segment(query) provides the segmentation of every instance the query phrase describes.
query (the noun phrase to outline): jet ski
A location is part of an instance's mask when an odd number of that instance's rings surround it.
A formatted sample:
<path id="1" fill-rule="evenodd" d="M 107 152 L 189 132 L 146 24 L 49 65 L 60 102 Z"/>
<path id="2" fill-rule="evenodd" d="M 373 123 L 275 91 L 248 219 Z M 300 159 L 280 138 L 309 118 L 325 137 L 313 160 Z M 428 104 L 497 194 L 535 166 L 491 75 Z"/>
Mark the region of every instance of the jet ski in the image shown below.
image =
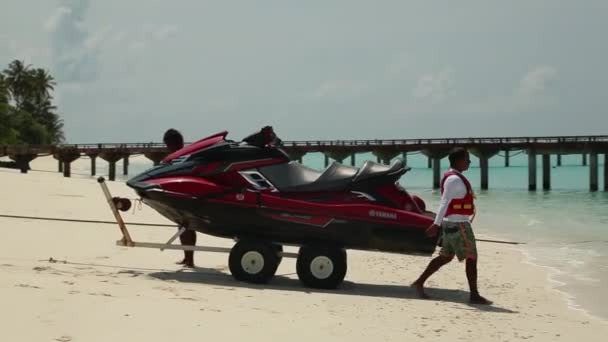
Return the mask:
<path id="1" fill-rule="evenodd" d="M 427 211 L 423 200 L 405 190 L 397 181 L 410 169 L 400 159 L 387 166 L 367 160 L 359 169 L 334 162 L 322 170 L 313 169 L 291 159 L 271 126 L 267 126 L 239 141 L 227 139 L 228 132 L 224 131 L 201 139 L 169 155 L 158 165 L 128 180 L 127 185 L 133 189 L 144 203 L 180 226 L 213 236 L 234 239 L 236 243 L 229 253 L 229 268 L 235 279 L 256 283 L 267 283 L 274 275 L 280 262 L 283 246 L 299 247 L 296 263 L 297 274 L 302 283 L 313 288 L 336 288 L 342 283 L 347 271 L 347 250 L 363 250 L 429 256 L 435 251 L 437 237 L 428 237 L 424 231 L 432 224 L 434 214 Z"/>

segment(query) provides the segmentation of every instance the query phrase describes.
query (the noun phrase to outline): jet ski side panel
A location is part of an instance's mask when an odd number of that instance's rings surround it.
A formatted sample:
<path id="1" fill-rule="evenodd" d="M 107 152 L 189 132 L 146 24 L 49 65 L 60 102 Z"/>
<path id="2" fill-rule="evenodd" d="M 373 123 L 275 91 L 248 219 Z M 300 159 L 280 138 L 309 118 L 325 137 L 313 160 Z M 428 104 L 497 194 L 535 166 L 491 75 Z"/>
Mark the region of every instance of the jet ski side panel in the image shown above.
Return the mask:
<path id="1" fill-rule="evenodd" d="M 304 209 L 296 210 L 270 206 L 268 201 L 261 200 L 258 193 L 252 192 L 225 194 L 218 197 L 210 196 L 206 200 L 181 197 L 167 191 L 156 190 L 149 193 L 144 202 L 172 221 L 203 233 L 226 238 L 249 238 L 264 239 L 278 243 L 299 245 L 317 243 L 333 244 L 348 248 L 366 250 L 376 250 L 400 253 L 429 255 L 435 250 L 436 238 L 429 238 L 424 233 L 429 217 L 410 217 L 408 213 L 390 212 L 385 208 L 381 210 L 371 209 L 367 206 L 358 205 L 352 206 L 334 206 L 330 209 L 308 211 Z M 360 215 L 352 215 L 356 211 Z"/>

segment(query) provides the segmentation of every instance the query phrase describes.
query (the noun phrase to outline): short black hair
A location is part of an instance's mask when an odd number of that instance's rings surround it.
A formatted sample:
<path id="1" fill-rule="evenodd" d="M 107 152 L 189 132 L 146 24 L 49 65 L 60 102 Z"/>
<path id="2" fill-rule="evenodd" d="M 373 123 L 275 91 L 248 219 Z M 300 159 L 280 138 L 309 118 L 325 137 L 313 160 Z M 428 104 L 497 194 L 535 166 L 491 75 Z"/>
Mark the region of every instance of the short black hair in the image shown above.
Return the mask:
<path id="1" fill-rule="evenodd" d="M 457 161 L 462 160 L 468 155 L 468 151 L 464 148 L 460 147 L 456 147 L 458 148 L 455 148 L 450 152 L 449 157 L 450 165 L 454 165 Z"/>
<path id="2" fill-rule="evenodd" d="M 183 147 L 183 137 L 180 132 L 175 129 L 171 128 L 165 132 L 163 137 L 163 141 L 166 145 L 179 146 L 180 148 Z"/>

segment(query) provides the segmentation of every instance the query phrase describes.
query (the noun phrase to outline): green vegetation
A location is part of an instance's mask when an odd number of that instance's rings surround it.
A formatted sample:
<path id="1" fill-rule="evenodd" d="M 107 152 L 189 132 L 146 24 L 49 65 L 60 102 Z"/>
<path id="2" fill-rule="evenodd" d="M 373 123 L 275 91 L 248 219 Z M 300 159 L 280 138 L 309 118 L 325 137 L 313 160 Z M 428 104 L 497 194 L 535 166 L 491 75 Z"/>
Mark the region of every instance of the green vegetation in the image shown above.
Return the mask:
<path id="1" fill-rule="evenodd" d="M 38 68 L 33 68 L 29 65 L 25 65 L 20 61 L 16 60 L 11 63 L 0 74 L 0 145 L 23 144 L 56 144 L 64 141 L 63 122 L 55 112 L 57 108 L 53 104 L 52 92 L 56 84 L 53 77 L 45 70 Z"/>

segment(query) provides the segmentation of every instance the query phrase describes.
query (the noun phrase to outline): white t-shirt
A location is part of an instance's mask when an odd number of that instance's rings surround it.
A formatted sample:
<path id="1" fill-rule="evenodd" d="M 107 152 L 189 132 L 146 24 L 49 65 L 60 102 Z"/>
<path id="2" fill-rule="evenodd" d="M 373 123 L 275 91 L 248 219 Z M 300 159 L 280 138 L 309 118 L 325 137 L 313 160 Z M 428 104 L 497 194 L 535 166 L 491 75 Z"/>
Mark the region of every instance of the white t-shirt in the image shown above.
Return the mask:
<path id="1" fill-rule="evenodd" d="M 469 216 L 467 215 L 453 214 L 445 216 L 448 206 L 452 199 L 465 197 L 467 193 L 467 189 L 465 184 L 459 176 L 455 175 L 449 175 L 445 181 L 444 185 L 444 189 L 437 214 L 434 223 L 440 226 L 443 220 L 451 222 L 469 222 Z M 452 169 L 452 171 L 457 172 L 457 171 Z"/>

